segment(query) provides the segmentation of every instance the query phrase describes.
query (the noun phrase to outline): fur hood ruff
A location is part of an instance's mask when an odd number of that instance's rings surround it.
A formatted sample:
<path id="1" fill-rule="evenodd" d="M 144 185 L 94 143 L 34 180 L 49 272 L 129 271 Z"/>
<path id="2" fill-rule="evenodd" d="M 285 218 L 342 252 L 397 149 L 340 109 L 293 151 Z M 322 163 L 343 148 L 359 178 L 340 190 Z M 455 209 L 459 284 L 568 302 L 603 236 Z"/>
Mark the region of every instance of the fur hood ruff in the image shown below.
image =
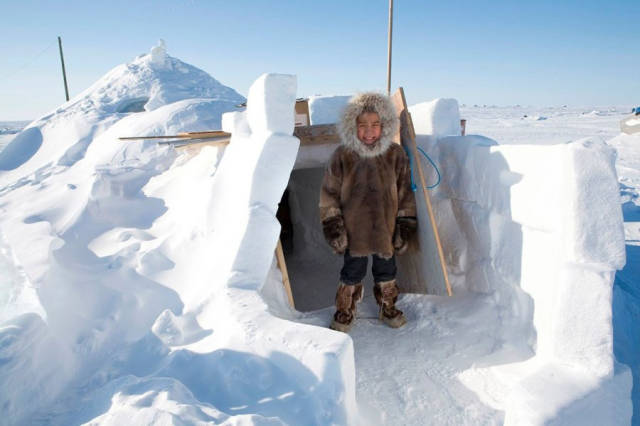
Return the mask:
<path id="1" fill-rule="evenodd" d="M 392 138 L 397 132 L 399 125 L 399 121 L 396 115 L 395 109 L 388 96 L 374 92 L 368 92 L 359 94 L 351 98 L 344 110 L 339 124 L 338 129 L 340 135 L 344 146 L 364 157 L 375 157 L 386 152 L 392 142 Z M 364 112 L 374 112 L 379 115 L 381 123 L 381 137 L 374 145 L 368 146 L 361 142 L 357 136 L 357 117 Z"/>

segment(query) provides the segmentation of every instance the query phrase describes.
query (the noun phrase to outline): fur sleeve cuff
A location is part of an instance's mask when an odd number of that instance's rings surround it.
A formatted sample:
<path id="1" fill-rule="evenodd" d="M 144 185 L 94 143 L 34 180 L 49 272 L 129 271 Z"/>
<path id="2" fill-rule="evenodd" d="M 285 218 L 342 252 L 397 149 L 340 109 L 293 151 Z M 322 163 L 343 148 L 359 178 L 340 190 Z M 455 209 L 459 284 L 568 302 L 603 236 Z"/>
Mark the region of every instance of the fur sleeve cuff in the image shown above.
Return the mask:
<path id="1" fill-rule="evenodd" d="M 324 208 L 320 208 L 320 218 L 321 222 L 323 222 L 328 219 L 338 216 L 342 216 L 342 212 L 341 209 L 334 207 L 328 207 Z"/>

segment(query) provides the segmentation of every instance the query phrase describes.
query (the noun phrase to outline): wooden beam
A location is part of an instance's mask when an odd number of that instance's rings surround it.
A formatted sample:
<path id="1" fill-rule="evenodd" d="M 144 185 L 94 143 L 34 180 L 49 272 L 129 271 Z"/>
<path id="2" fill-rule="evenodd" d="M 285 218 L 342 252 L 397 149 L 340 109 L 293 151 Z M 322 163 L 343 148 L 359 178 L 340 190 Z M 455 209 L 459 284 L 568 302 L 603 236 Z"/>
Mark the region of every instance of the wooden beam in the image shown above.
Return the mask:
<path id="1" fill-rule="evenodd" d="M 312 145 L 337 144 L 341 141 L 335 124 L 320 124 L 322 125 L 299 126 L 294 128 L 293 135 L 300 139 L 301 145 Z M 187 140 L 194 139 L 230 138 L 232 134 L 222 131 L 214 131 L 190 132 L 184 132 L 173 135 L 138 136 L 126 137 L 119 137 L 118 140 L 135 140 L 158 139 L 183 139 Z M 166 141 L 172 143 L 175 141 Z"/>
<path id="2" fill-rule="evenodd" d="M 335 124 L 322 124 L 320 125 L 303 126 L 295 127 L 294 130 L 293 135 L 300 139 L 300 145 L 312 145 L 335 144 L 340 143 L 340 138 Z"/>

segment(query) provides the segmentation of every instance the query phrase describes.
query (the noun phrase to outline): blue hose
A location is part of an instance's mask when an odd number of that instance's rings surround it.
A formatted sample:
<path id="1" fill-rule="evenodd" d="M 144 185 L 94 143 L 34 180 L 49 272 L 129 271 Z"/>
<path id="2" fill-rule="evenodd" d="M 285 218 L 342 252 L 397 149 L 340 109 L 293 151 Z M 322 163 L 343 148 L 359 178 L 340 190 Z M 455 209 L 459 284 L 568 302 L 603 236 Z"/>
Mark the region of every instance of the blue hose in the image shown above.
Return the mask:
<path id="1" fill-rule="evenodd" d="M 441 180 L 441 176 L 438 168 L 431 158 L 419 147 L 416 148 L 427 158 L 427 160 L 430 162 L 437 174 L 437 181 L 434 185 L 426 187 L 428 188 L 426 189 L 432 189 L 439 185 L 439 184 Z"/>
<path id="2" fill-rule="evenodd" d="M 438 168 L 431 158 L 430 158 L 426 152 L 416 145 L 417 149 L 423 154 L 433 167 L 435 169 L 437 176 L 437 181 L 434 185 L 425 187 L 428 189 L 432 189 L 439 185 L 441 179 L 441 175 Z M 410 152 L 407 148 L 403 146 L 408 156 L 410 164 L 410 168 L 411 188 L 414 193 L 418 187 L 414 184 L 413 174 L 413 160 L 412 156 Z"/>

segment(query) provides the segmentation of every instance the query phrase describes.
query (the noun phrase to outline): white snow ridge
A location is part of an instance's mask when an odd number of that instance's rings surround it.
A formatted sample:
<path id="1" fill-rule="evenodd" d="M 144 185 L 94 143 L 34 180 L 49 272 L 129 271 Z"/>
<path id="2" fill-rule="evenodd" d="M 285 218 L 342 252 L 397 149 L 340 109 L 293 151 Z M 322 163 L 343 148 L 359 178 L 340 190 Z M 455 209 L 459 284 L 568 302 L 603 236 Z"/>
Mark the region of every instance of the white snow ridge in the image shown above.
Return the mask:
<path id="1" fill-rule="evenodd" d="M 632 376 L 628 366 L 615 362 L 612 323 L 613 284 L 616 271 L 625 266 L 625 235 L 613 148 L 594 137 L 561 144 L 502 145 L 484 136 L 460 136 L 458 101 L 446 98 L 411 107 L 420 147 L 439 164 L 443 180 L 431 194 L 455 296 L 403 294 L 398 302 L 410 322 L 398 331 L 379 323 L 369 287 L 351 335 L 328 330 L 340 259 L 329 254 L 317 222 L 317 182 L 328 147 L 301 147 L 293 135 L 296 76 L 265 73 L 250 88 L 245 111 L 235 107 L 245 99 L 196 68 L 168 55 L 163 41 L 150 52 L 116 68 L 71 101 L 29 125 L 0 152 L 0 414 L 3 424 L 132 424 L 325 425 L 630 424 Z M 290 195 L 295 251 L 290 267 L 298 311 L 289 307 L 274 253 L 281 229 L 275 212 L 286 188 Z M 205 146 L 195 154 L 151 141 L 120 141 L 117 137 L 171 134 L 223 128 L 233 134 L 228 147 Z M 347 96 L 311 98 L 311 124 L 334 122 Z"/>

